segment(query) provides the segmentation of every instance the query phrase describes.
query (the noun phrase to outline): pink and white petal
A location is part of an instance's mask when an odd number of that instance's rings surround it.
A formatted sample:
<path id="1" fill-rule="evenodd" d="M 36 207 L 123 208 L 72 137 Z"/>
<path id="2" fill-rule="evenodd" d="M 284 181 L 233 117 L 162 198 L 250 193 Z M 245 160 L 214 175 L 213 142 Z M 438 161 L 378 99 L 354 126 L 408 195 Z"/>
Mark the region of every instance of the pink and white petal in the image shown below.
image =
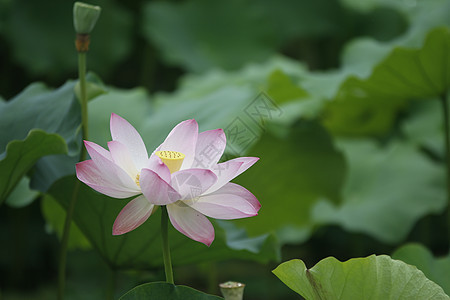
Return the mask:
<path id="1" fill-rule="evenodd" d="M 152 154 L 145 164 L 144 168 L 149 169 L 155 172 L 156 173 L 163 179 L 168 183 L 170 184 L 171 180 L 171 174 L 169 169 L 156 154 Z"/>
<path id="2" fill-rule="evenodd" d="M 114 183 L 108 180 L 98 168 L 96 164 L 92 160 L 88 160 L 76 164 L 76 170 L 77 178 L 81 181 L 89 186 L 95 190 L 101 193 L 114 198 L 127 198 L 142 193 L 139 191 L 133 190 L 125 188 L 120 188 Z"/>
<path id="3" fill-rule="evenodd" d="M 85 139 L 84 144 L 85 146 L 91 158 L 92 158 L 91 151 L 95 150 L 94 156 L 99 154 L 108 159 L 112 161 L 112 158 L 110 152 L 93 142 L 87 141 Z"/>
<path id="4" fill-rule="evenodd" d="M 140 184 L 142 192 L 149 202 L 153 204 L 160 205 L 167 205 L 175 202 L 181 198 L 180 194 L 168 183 L 163 179 L 155 172 L 149 169 L 142 169 L 140 177 Z"/>
<path id="5" fill-rule="evenodd" d="M 235 176 L 236 177 L 241 174 L 249 168 L 259 160 L 259 158 L 257 157 L 240 157 L 227 161 L 230 162 L 241 162 L 242 164 L 237 173 Z"/>
<path id="6" fill-rule="evenodd" d="M 249 202 L 242 198 L 238 196 L 229 194 L 221 194 L 217 195 L 213 194 L 203 196 L 199 197 L 196 201 L 188 205 L 203 214 L 209 217 L 217 219 L 224 219 L 228 220 L 233 219 L 237 219 L 249 217 L 257 215 L 257 211 Z"/>
<path id="7" fill-rule="evenodd" d="M 208 194 L 217 190 L 226 184 L 232 179 L 236 177 L 243 163 L 244 162 L 238 162 L 230 160 L 226 162 L 214 165 L 211 170 L 215 173 L 218 179 L 217 180 L 215 184 L 208 189 L 204 194 Z"/>
<path id="8" fill-rule="evenodd" d="M 130 153 L 127 147 L 121 143 L 117 141 L 111 141 L 107 143 L 110 151 L 113 162 L 127 172 L 130 177 L 135 179 L 138 173 L 138 171 L 134 163 Z"/>
<path id="9" fill-rule="evenodd" d="M 197 200 L 189 205 L 206 216 L 218 219 L 234 219 L 248 217 L 257 215 L 261 205 L 254 195 L 242 186 L 233 183 L 229 183 L 218 190 L 210 194 L 201 196 Z"/>
<path id="10" fill-rule="evenodd" d="M 96 149 L 90 142 L 85 142 L 86 148 L 92 160 L 96 165 L 102 176 L 108 181 L 119 189 L 132 190 L 136 191 L 140 191 L 139 187 L 136 185 L 135 180 L 128 175 L 122 168 L 117 165 L 111 160 L 108 159 L 99 152 Z"/>
<path id="11" fill-rule="evenodd" d="M 195 152 L 195 156 L 192 168 L 209 168 L 213 165 L 217 164 L 223 153 L 225 149 L 226 145 L 226 137 L 224 131 L 221 129 L 217 129 L 215 130 L 211 130 L 199 133 Z"/>
<path id="12" fill-rule="evenodd" d="M 196 241 L 203 243 L 209 247 L 214 239 L 214 228 L 210 221 L 203 215 L 197 211 L 187 206 L 181 202 L 177 202 L 167 206 L 169 217 L 172 224 L 178 231 L 190 238 Z"/>
<path id="13" fill-rule="evenodd" d="M 142 168 L 146 162 L 148 158 L 148 154 L 144 143 L 140 135 L 134 127 L 127 121 L 121 117 L 116 114 L 112 113 L 110 121 L 110 128 L 112 139 L 121 143 L 126 146 L 129 150 L 136 167 L 138 170 Z"/>
<path id="14" fill-rule="evenodd" d="M 172 174 L 171 185 L 182 197 L 177 200 L 182 200 L 193 199 L 198 197 L 211 187 L 217 180 L 217 176 L 210 170 L 206 169 L 189 169 L 185 170 L 178 171 Z"/>
<path id="15" fill-rule="evenodd" d="M 195 152 L 195 148 L 197 143 L 198 133 L 198 126 L 197 122 L 193 119 L 187 120 L 180 123 L 174 127 L 165 140 L 158 148 L 157 151 L 164 151 L 164 150 L 181 152 L 186 156 L 181 167 L 181 169 L 186 169 L 191 167 L 194 161 Z"/>
<path id="16" fill-rule="evenodd" d="M 147 199 L 142 195 L 134 199 L 129 202 L 121 211 L 117 217 L 113 225 L 113 235 L 120 235 L 129 232 L 133 230 L 145 222 L 149 217 L 154 209 L 154 205 L 149 203 Z"/>
<path id="17" fill-rule="evenodd" d="M 245 188 L 240 185 L 233 183 L 230 182 L 225 185 L 221 188 L 212 194 L 230 194 L 241 197 L 251 204 L 255 209 L 257 212 L 261 208 L 261 204 L 253 194 Z"/>

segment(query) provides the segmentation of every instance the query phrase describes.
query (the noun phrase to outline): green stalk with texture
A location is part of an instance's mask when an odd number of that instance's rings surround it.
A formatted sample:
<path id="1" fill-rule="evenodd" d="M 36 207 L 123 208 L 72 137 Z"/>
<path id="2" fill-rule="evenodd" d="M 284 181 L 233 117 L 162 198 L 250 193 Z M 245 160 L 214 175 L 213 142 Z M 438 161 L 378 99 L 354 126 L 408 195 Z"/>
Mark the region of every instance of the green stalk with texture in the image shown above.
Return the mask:
<path id="1" fill-rule="evenodd" d="M 161 220 L 161 224 L 162 246 L 164 263 L 166 278 L 167 283 L 175 284 L 174 283 L 172 267 L 168 237 L 168 214 L 166 206 L 162 206 Z"/>
<path id="2" fill-rule="evenodd" d="M 80 93 L 81 117 L 82 139 L 87 141 L 88 137 L 88 122 L 86 77 L 86 54 L 88 50 L 90 41 L 90 33 L 93 29 L 98 19 L 101 10 L 99 6 L 94 6 L 79 2 L 75 2 L 73 9 L 73 18 L 75 30 L 77 34 L 75 43 L 78 54 L 78 69 Z M 66 276 L 66 269 L 67 251 L 72 220 L 76 202 L 79 193 L 80 183 L 77 179 L 74 186 L 71 199 L 67 208 L 67 212 L 61 242 L 61 246 L 59 259 L 58 280 L 58 299 L 64 299 L 65 284 Z M 80 160 L 86 160 L 86 149 L 82 146 L 80 156 Z"/>
<path id="3" fill-rule="evenodd" d="M 64 299 L 65 280 L 67 253 L 71 224 L 80 186 L 80 181 L 76 180 L 67 211 L 61 243 L 61 248 L 59 264 L 58 285 L 58 299 Z M 82 139 L 87 140 L 88 131 L 87 114 L 87 103 L 86 80 L 86 53 L 84 52 L 78 54 L 79 64 L 79 72 L 81 112 L 82 116 Z M 85 147 L 82 147 L 80 156 L 80 160 L 86 160 L 86 151 Z"/>

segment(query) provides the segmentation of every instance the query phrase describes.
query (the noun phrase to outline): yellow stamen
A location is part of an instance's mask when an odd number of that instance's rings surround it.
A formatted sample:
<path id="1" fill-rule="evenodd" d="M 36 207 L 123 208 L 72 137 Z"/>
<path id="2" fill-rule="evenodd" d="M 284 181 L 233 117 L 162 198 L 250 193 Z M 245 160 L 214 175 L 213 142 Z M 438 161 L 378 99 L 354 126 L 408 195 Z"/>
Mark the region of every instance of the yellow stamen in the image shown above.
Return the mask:
<path id="1" fill-rule="evenodd" d="M 179 170 L 180 169 L 182 164 L 185 157 L 186 156 L 182 153 L 174 151 L 158 151 L 154 153 L 161 158 L 162 162 L 168 167 L 171 173 L 173 173 Z"/>
<path id="2" fill-rule="evenodd" d="M 140 187 L 140 181 L 139 183 L 140 178 L 140 174 L 137 174 L 135 179 L 135 183 L 138 184 L 136 185 Z"/>

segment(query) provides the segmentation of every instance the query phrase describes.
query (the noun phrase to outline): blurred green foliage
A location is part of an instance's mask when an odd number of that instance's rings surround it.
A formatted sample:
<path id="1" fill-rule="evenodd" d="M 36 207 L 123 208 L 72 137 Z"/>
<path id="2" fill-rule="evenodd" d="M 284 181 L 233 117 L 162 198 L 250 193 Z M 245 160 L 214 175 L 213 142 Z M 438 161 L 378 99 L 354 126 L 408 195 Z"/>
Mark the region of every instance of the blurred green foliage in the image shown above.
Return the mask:
<path id="1" fill-rule="evenodd" d="M 109 119 L 112 111 L 124 117 L 138 129 L 149 149 L 154 149 L 176 123 L 194 117 L 202 130 L 224 128 L 228 142 L 224 159 L 245 155 L 262 157 L 257 164 L 236 180 L 255 194 L 263 205 L 258 217 L 231 222 L 215 222 L 217 238 L 210 248 L 189 240 L 174 230 L 170 232 L 176 281 L 217 295 L 217 283 L 234 277 L 248 281 L 246 299 L 291 299 L 295 296 L 269 272 L 281 261 L 296 257 L 312 266 L 328 255 L 343 259 L 374 254 L 390 254 L 406 241 L 422 242 L 427 247 L 402 248 L 393 256 L 416 266 L 448 292 L 448 288 L 438 275 L 448 269 L 430 254 L 447 254 L 449 244 L 445 213 L 447 208 L 442 100 L 450 87 L 450 2 L 443 0 L 414 1 L 350 0 L 291 1 L 257 0 L 212 2 L 205 0 L 173 1 L 126 1 L 103 0 L 90 3 L 102 6 L 102 14 L 92 34 L 87 68 L 95 73 L 90 75 L 89 140 L 104 146 L 109 139 Z M 2 204 L 0 208 L 0 239 L 5 246 L 0 249 L 0 288 L 7 299 L 48 299 L 55 284 L 57 233 L 76 180 L 73 176 L 80 149 L 80 110 L 76 96 L 76 66 L 72 20 L 72 2 L 52 0 L 38 1 L 0 1 L 0 192 Z M 93 249 L 68 255 L 78 263 L 69 264 L 67 299 L 97 299 L 105 294 L 97 285 L 105 286 L 106 277 L 115 278 L 117 298 L 141 282 L 162 280 L 158 214 L 152 217 L 143 226 L 124 236 L 112 237 L 110 227 L 126 200 L 113 200 L 81 185 L 74 221 L 80 230 L 72 235 L 71 246 Z M 329 258 L 326 263 L 339 267 L 344 265 Z M 89 277 L 86 272 L 99 275 Z"/>

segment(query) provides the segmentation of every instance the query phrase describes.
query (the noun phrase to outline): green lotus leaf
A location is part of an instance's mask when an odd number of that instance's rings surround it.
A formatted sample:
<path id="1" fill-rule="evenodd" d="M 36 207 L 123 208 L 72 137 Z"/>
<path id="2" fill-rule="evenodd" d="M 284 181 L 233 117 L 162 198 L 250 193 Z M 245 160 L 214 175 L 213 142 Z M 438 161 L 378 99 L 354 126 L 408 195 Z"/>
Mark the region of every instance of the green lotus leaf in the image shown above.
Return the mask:
<path id="1" fill-rule="evenodd" d="M 440 286 L 430 280 L 418 269 L 401 261 L 395 260 L 385 255 L 377 256 L 373 255 L 365 258 L 354 258 L 342 263 L 333 257 L 325 258 L 308 270 L 303 261 L 297 259 L 282 263 L 272 272 L 290 288 L 308 300 L 370 299 L 374 300 L 395 299 L 402 300 L 449 299 Z"/>

